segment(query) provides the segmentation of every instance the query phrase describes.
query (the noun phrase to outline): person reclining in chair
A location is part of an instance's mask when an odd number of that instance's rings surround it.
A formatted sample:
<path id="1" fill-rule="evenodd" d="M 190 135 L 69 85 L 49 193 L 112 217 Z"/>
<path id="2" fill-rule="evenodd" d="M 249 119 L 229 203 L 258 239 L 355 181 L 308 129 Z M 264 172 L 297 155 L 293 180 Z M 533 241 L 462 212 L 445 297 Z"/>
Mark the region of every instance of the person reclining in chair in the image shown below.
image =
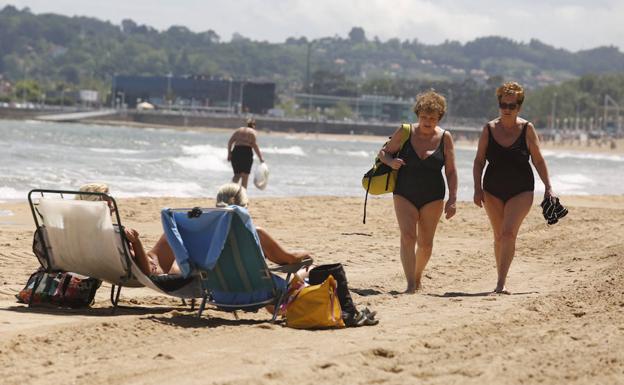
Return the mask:
<path id="1" fill-rule="evenodd" d="M 175 255 L 168 242 L 164 233 L 159 238 L 155 245 L 149 251 L 145 250 L 137 230 L 132 228 L 124 227 L 125 234 L 130 246 L 130 253 L 143 273 L 148 276 L 168 274 L 169 275 L 180 275 L 181 271 L 175 259 Z M 270 261 L 279 265 L 295 263 L 306 258 L 312 258 L 307 251 L 291 252 L 287 251 L 272 237 L 263 229 L 256 227 L 257 232 L 264 255 Z M 217 207 L 225 207 L 229 205 L 235 205 L 247 208 L 248 200 L 246 189 L 239 184 L 229 183 L 219 187 L 216 203 Z M 100 183 L 90 183 L 80 187 L 80 192 L 91 192 L 110 193 L 108 185 Z M 99 196 L 89 195 L 77 195 L 76 199 L 89 200 L 99 200 Z"/>

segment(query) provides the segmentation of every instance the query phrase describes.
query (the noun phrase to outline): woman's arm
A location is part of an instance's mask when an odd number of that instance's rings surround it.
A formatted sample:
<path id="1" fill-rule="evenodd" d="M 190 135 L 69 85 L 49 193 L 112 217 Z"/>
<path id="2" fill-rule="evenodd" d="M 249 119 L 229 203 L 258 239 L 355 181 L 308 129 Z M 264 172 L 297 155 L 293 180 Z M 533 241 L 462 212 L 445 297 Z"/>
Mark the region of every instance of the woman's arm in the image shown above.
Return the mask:
<path id="1" fill-rule="evenodd" d="M 394 155 L 399 151 L 401 147 L 403 127 L 399 127 L 393 134 L 390 139 L 382 148 L 378 153 L 378 157 L 381 162 L 387 165 L 396 170 L 405 164 L 403 160 L 399 158 L 395 158 Z"/>
<path id="2" fill-rule="evenodd" d="M 449 191 L 449 196 L 444 209 L 446 215 L 446 219 L 449 219 L 456 214 L 456 205 L 458 182 L 456 167 L 455 163 L 454 144 L 450 132 L 445 132 L 442 139 L 444 142 L 445 174 Z"/>
<path id="3" fill-rule="evenodd" d="M 545 187 L 544 197 L 549 198 L 554 196 L 549 178 L 547 166 L 540 149 L 539 140 L 538 136 L 533 125 L 529 122 L 527 129 L 527 145 L 531 156 L 531 160 L 541 179 Z"/>
<path id="4" fill-rule="evenodd" d="M 473 200 L 476 205 L 483 208 L 484 195 L 482 185 L 482 176 L 486 161 L 486 154 L 489 136 L 488 135 L 488 130 L 489 122 L 483 129 L 480 138 L 479 137 L 477 152 L 474 161 L 473 168 L 474 195 Z"/>
<path id="5" fill-rule="evenodd" d="M 130 247 L 130 251 L 135 261 L 139 268 L 144 274 L 148 276 L 151 274 L 151 270 L 150 265 L 139 235 L 138 231 L 134 229 L 130 228 L 124 227 L 125 236 L 129 243 Z"/>
<path id="6" fill-rule="evenodd" d="M 257 226 L 256 229 L 265 258 L 269 259 L 270 261 L 280 265 L 296 263 L 305 258 L 310 257 L 309 252 L 288 252 L 273 238 L 263 229 Z"/>

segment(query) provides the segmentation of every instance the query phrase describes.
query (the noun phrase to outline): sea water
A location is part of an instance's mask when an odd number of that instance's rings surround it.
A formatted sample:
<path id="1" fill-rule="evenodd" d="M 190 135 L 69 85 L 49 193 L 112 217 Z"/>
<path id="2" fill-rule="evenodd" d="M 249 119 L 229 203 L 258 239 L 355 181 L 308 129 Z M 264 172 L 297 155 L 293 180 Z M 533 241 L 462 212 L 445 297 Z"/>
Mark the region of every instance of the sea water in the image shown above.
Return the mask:
<path id="1" fill-rule="evenodd" d="M 195 197 L 214 197 L 219 186 L 231 180 L 232 171 L 227 159 L 227 143 L 231 133 L 223 131 L 189 131 L 161 128 L 139 128 L 71 123 L 52 123 L 0 120 L 0 200 L 25 200 L 29 191 L 34 188 L 57 189 L 76 189 L 86 182 L 104 182 L 110 185 L 112 193 L 117 197 L 154 196 Z M 269 185 L 263 191 L 256 189 L 249 181 L 249 193 L 252 197 L 319 196 L 365 196 L 360 183 L 362 175 L 371 165 L 373 159 L 384 139 L 380 137 L 378 141 L 365 141 L 357 136 L 345 137 L 326 137 L 287 135 L 260 131 L 258 139 L 259 145 L 270 171 Z M 543 150 L 555 192 L 563 195 L 624 194 L 624 155 Z M 458 199 L 472 200 L 473 187 L 472 170 L 475 148 L 460 148 L 455 149 L 459 180 Z M 543 186 L 536 172 L 536 191 L 543 191 Z"/>

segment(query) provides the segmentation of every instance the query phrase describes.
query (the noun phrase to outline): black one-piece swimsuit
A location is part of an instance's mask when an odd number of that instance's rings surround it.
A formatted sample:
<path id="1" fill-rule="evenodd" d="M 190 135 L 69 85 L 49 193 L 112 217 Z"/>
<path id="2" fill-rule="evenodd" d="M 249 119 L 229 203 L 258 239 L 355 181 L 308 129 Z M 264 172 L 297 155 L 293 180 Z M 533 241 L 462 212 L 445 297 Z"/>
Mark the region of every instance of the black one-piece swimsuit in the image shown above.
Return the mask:
<path id="1" fill-rule="evenodd" d="M 411 143 L 411 136 L 400 151 L 398 157 L 404 160 L 405 164 L 399 169 L 394 194 L 399 195 L 409 200 L 417 209 L 421 209 L 426 204 L 437 200 L 441 200 L 445 198 L 445 183 L 442 174 L 442 168 L 445 162 L 444 153 L 444 131 L 439 145 L 433 153 L 422 160 L 417 154 Z"/>
<path id="2" fill-rule="evenodd" d="M 524 124 L 520 137 L 514 143 L 508 147 L 501 146 L 493 137 L 490 125 L 488 123 L 488 130 L 489 136 L 486 157 L 488 163 L 483 180 L 483 186 L 484 190 L 505 202 L 517 195 L 523 192 L 534 191 L 534 178 L 532 169 L 529 163 L 530 156 L 526 140 L 528 122 Z"/>

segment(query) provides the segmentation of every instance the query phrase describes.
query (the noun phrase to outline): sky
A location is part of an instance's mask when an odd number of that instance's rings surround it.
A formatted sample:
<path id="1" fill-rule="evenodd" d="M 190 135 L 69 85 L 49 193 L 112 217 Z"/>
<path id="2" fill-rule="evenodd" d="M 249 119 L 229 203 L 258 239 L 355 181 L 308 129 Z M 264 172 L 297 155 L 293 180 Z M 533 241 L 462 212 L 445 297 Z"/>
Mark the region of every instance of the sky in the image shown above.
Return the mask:
<path id="1" fill-rule="evenodd" d="M 67 15 L 89 16 L 119 24 L 127 18 L 163 31 L 174 24 L 184 26 L 195 32 L 212 30 L 220 36 L 222 41 L 229 41 L 235 32 L 254 40 L 264 40 L 272 42 L 282 42 L 288 38 L 305 36 L 309 39 L 337 36 L 347 37 L 351 28 L 356 26 L 364 29 L 369 40 L 376 36 L 384 41 L 393 38 L 414 40 L 427 44 L 438 44 L 448 39 L 464 43 L 483 36 L 504 36 L 520 42 L 528 42 L 534 38 L 555 47 L 575 51 L 613 44 L 624 52 L 624 0 L 436 0 L 234 0 L 224 1 L 202 0 L 108 0 L 104 1 L 82 0 L 0 0 L 0 7 L 10 4 L 20 8 L 29 7 L 33 13 L 55 13 Z"/>

